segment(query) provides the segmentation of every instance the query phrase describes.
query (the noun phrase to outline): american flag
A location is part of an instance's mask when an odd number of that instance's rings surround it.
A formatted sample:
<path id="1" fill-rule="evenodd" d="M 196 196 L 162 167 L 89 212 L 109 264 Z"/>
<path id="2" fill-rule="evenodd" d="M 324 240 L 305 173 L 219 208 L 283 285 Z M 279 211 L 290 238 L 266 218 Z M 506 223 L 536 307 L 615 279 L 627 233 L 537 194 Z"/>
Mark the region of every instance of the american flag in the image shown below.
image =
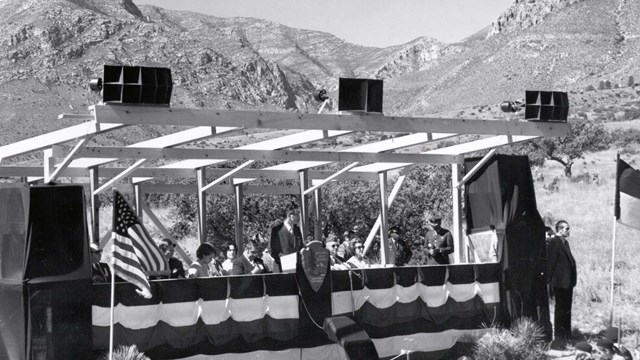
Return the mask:
<path id="1" fill-rule="evenodd" d="M 118 191 L 114 189 L 113 226 L 113 234 L 112 232 L 114 270 L 115 274 L 138 287 L 138 292 L 146 298 L 151 298 L 150 286 L 146 274 L 155 274 L 169 271 L 169 266 L 167 260 L 124 198 Z"/>

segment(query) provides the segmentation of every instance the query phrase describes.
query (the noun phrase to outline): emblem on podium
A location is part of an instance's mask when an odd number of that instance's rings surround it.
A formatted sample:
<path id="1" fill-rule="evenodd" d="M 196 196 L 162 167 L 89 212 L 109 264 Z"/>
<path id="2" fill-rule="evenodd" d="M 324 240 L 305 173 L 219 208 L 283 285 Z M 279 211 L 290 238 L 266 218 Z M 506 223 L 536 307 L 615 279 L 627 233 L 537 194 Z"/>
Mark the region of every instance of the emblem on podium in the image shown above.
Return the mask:
<path id="1" fill-rule="evenodd" d="M 318 292 L 324 282 L 329 264 L 329 251 L 324 247 L 320 241 L 315 240 L 308 243 L 306 247 L 300 251 L 301 257 L 301 263 L 305 276 L 314 292 Z"/>

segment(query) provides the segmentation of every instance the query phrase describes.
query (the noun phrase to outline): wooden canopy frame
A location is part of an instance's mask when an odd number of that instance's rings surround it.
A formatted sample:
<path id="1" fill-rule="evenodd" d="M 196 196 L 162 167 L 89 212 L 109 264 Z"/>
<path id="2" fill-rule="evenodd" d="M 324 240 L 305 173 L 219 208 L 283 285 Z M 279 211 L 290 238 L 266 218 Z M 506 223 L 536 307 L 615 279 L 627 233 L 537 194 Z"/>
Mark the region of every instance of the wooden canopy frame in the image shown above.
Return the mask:
<path id="1" fill-rule="evenodd" d="M 461 186 L 476 169 L 471 169 L 463 179 L 462 170 L 464 155 L 543 137 L 562 137 L 570 135 L 570 125 L 565 122 L 542 122 L 458 119 L 341 114 L 306 114 L 289 112 L 235 111 L 99 104 L 91 107 L 88 115 L 60 115 L 59 119 L 78 119 L 80 124 L 0 147 L 0 177 L 14 177 L 24 182 L 52 182 L 60 178 L 88 179 L 86 184 L 91 202 L 90 228 L 93 241 L 99 240 L 99 194 L 117 185 L 135 194 L 135 206 L 139 216 L 145 214 L 169 238 L 169 233 L 142 200 L 144 193 L 198 193 L 198 228 L 200 240 L 206 240 L 206 193 L 234 194 L 236 203 L 236 242 L 242 246 L 242 201 L 244 193 L 295 194 L 301 196 L 301 228 L 305 238 L 311 225 L 308 221 L 309 203 L 314 207 L 313 225 L 317 237 L 321 236 L 321 187 L 332 181 L 344 179 L 380 181 L 380 215 L 366 242 L 367 247 L 378 231 L 381 239 L 381 257 L 387 264 L 391 262 L 387 249 L 387 212 L 406 176 L 403 170 L 417 163 L 451 163 L 453 200 L 453 234 L 456 244 L 455 261 L 460 262 L 463 252 L 462 241 Z M 171 125 L 191 128 L 122 147 L 87 147 L 88 140 L 95 135 L 134 125 Z M 295 133 L 234 148 L 225 149 L 177 148 L 194 142 L 244 129 L 271 129 L 302 130 Z M 294 147 L 350 134 L 358 131 L 403 133 L 391 139 L 371 142 L 337 151 L 323 150 L 290 150 Z M 458 138 L 458 144 L 418 153 L 394 151 L 453 137 Z M 255 179 L 297 179 L 296 187 L 251 185 Z M 167 178 L 195 178 L 196 185 L 152 184 L 148 180 Z M 15 160 L 18 156 L 43 151 L 43 160 L 37 164 L 22 165 Z M 250 165 L 259 160 L 287 161 L 281 164 L 260 169 L 247 169 Z M 313 170 L 318 167 L 335 162 L 347 163 L 340 171 Z M 390 193 L 387 186 L 388 171 L 399 170 L 400 175 Z M 242 164 L 234 169 L 214 167 L 232 160 L 243 160 Z M 153 159 L 170 159 L 178 161 L 155 167 L 146 165 Z M 135 160 L 133 165 L 125 167 L 110 164 L 123 159 Z M 480 140 L 469 140 L 462 135 L 484 135 Z M 108 240 L 103 235 L 101 246 Z M 307 195 L 314 200 L 307 202 Z"/>

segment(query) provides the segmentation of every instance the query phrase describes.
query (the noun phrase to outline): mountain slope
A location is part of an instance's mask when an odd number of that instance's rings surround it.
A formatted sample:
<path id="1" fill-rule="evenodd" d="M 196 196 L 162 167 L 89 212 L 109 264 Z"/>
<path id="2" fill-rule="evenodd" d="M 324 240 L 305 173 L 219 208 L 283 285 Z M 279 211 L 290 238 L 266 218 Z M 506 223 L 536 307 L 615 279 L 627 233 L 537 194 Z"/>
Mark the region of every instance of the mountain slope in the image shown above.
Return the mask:
<path id="1" fill-rule="evenodd" d="M 86 112 L 86 107 L 99 101 L 98 94 L 90 92 L 86 85 L 91 78 L 101 76 L 103 64 L 117 64 L 170 67 L 174 78 L 173 106 L 304 111 L 314 112 L 319 105 L 312 96 L 320 87 L 335 91 L 339 77 L 385 78 L 385 114 L 498 117 L 497 104 L 505 100 L 521 100 L 525 90 L 561 90 L 570 92 L 571 113 L 587 117 L 597 110 L 637 102 L 635 89 L 626 87 L 640 77 L 638 61 L 640 26 L 636 20 L 640 14 L 640 2 L 625 0 L 518 0 L 485 29 L 456 44 L 444 44 L 429 38 L 419 38 L 405 44 L 384 48 L 366 47 L 348 43 L 330 34 L 314 31 L 295 29 L 267 21 L 248 18 L 220 18 L 196 13 L 170 11 L 150 6 L 137 7 L 131 0 L 108 1 L 88 0 L 5 0 L 0 3 L 0 31 L 7 35 L 0 40 L 0 117 L 0 144 L 16 141 L 75 123 L 70 120 L 54 120 L 58 113 Z M 605 81 L 625 88 L 622 94 L 599 89 Z M 335 110 L 334 101 L 328 108 Z"/>

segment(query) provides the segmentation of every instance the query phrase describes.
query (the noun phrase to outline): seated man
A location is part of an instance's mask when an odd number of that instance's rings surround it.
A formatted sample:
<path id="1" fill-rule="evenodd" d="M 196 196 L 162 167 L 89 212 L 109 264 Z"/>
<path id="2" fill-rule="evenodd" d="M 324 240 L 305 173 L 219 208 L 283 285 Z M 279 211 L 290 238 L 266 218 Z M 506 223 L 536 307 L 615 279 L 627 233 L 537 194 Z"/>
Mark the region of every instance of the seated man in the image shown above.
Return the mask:
<path id="1" fill-rule="evenodd" d="M 185 278 L 185 271 L 182 262 L 178 259 L 174 257 L 174 253 L 176 245 L 173 241 L 165 237 L 160 243 L 159 248 L 164 254 L 168 261 L 170 271 L 169 278 L 173 279 L 180 278 Z"/>
<path id="2" fill-rule="evenodd" d="M 270 272 L 260 257 L 256 256 L 260 253 L 257 243 L 252 240 L 248 240 L 245 244 L 243 254 L 237 257 L 233 260 L 232 275 L 257 274 Z"/>

